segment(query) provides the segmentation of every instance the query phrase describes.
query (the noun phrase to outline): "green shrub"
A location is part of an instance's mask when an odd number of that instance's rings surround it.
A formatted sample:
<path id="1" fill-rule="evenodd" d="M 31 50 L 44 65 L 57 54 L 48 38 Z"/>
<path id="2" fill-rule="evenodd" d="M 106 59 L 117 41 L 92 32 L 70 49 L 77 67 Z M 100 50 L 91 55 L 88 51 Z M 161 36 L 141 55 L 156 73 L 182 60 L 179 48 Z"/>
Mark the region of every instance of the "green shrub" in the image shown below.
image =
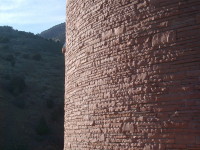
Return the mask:
<path id="1" fill-rule="evenodd" d="M 8 37 L 11 38 L 18 38 L 19 36 L 15 33 L 16 34 L 11 33 L 13 34 L 9 34 Z"/>
<path id="2" fill-rule="evenodd" d="M 58 119 L 58 111 L 59 110 L 55 109 L 51 112 L 51 117 L 52 121 L 57 121 Z"/>
<path id="3" fill-rule="evenodd" d="M 58 105 L 58 112 L 59 116 L 63 117 L 64 115 L 64 102 Z"/>
<path id="4" fill-rule="evenodd" d="M 22 144 L 18 144 L 18 146 L 17 144 L 13 150 L 28 150 L 28 146 L 25 144 L 26 145 Z"/>
<path id="5" fill-rule="evenodd" d="M 12 93 L 13 96 L 18 96 L 21 92 L 20 93 L 20 88 L 19 87 L 15 87 Z"/>
<path id="6" fill-rule="evenodd" d="M 24 31 L 18 31 L 18 34 L 22 35 L 26 35 L 26 32 Z"/>
<path id="7" fill-rule="evenodd" d="M 8 54 L 6 58 L 7 61 L 13 61 L 15 59 L 13 55 L 14 54 Z"/>
<path id="8" fill-rule="evenodd" d="M 13 143 L 15 144 L 10 144 L 9 147 L 6 147 L 5 150 L 28 150 L 28 145 L 27 144 L 23 144 Z M 1 149 L 0 148 L 0 150 L 1 150 Z"/>
<path id="9" fill-rule="evenodd" d="M 15 65 L 15 61 L 13 59 L 11 62 L 11 66 L 14 67 Z"/>
<path id="10" fill-rule="evenodd" d="M 43 115 L 40 119 L 40 120 L 36 128 L 36 130 L 37 134 L 42 135 L 48 134 L 50 131 L 50 130 L 44 117 Z"/>
<path id="11" fill-rule="evenodd" d="M 42 56 L 41 58 L 41 54 L 37 53 L 33 55 L 32 58 L 33 59 L 38 61 L 41 60 Z"/>
<path id="12" fill-rule="evenodd" d="M 23 77 L 19 76 L 14 76 L 10 81 L 8 88 L 8 89 L 13 96 L 17 96 L 21 93 L 22 93 L 25 87 L 26 87 L 25 80 Z"/>
<path id="13" fill-rule="evenodd" d="M 0 43 L 6 43 L 10 42 L 10 39 L 6 37 L 3 37 L 0 41 Z"/>
<path id="14" fill-rule="evenodd" d="M 47 108 L 51 109 L 52 108 L 54 107 L 54 103 L 52 99 L 47 99 L 46 103 L 47 101 Z"/>
<path id="15" fill-rule="evenodd" d="M 8 45 L 4 45 L 3 48 L 4 49 L 9 49 L 9 46 Z"/>
<path id="16" fill-rule="evenodd" d="M 29 59 L 30 57 L 30 55 L 28 54 L 23 54 L 23 58 L 25 59 Z"/>
<path id="17" fill-rule="evenodd" d="M 8 73 L 4 75 L 4 79 L 9 80 L 10 80 L 10 73 L 9 75 Z"/>
<path id="18" fill-rule="evenodd" d="M 9 26 L 5 25 L 7 26 L 3 26 L 4 30 L 8 32 L 9 32 L 13 31 L 13 27 Z"/>
<path id="19" fill-rule="evenodd" d="M 13 102 L 13 104 L 19 108 L 21 108 L 21 109 L 25 107 L 25 100 L 20 98 L 16 98 Z"/>
<path id="20" fill-rule="evenodd" d="M 22 53 L 18 52 L 13 53 L 17 56 L 18 56 Z"/>

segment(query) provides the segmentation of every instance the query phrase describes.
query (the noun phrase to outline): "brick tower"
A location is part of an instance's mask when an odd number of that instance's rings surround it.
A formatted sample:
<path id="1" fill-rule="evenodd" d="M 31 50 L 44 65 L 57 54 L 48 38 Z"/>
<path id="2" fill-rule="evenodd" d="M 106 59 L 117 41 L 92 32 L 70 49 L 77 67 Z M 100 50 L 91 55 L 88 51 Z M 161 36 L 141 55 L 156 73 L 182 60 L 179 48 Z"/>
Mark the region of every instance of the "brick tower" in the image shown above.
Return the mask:
<path id="1" fill-rule="evenodd" d="M 65 64 L 66 69 L 65 80 L 65 140 L 64 149 L 81 150 L 155 150 L 200 149 L 200 0 L 68 0 L 67 4 L 66 21 L 66 41 Z"/>

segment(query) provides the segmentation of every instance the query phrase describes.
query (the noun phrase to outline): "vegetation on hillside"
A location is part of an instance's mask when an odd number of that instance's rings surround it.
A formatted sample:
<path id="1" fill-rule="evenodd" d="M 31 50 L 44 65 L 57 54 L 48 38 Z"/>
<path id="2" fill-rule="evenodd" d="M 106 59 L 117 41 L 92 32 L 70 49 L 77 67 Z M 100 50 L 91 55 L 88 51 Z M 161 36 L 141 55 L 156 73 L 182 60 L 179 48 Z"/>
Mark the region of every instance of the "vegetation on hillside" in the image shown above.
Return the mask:
<path id="1" fill-rule="evenodd" d="M 47 39 L 51 39 L 57 42 L 58 41 L 62 43 L 62 44 L 65 43 L 65 23 L 60 23 L 62 24 L 59 24 L 55 26 L 54 26 L 51 28 L 40 33 L 39 35 Z"/>
<path id="2" fill-rule="evenodd" d="M 64 111 L 64 61 L 65 60 L 61 51 L 63 43 L 57 42 L 50 39 L 45 39 L 42 37 L 34 34 L 16 30 L 9 26 L 0 26 L 0 101 L 0 150 L 13 150 L 18 149 L 22 150 L 35 149 L 45 149 L 45 147 L 50 147 L 53 149 L 59 150 L 63 149 L 63 143 L 64 131 L 63 127 L 64 121 L 64 115 L 58 111 Z"/>

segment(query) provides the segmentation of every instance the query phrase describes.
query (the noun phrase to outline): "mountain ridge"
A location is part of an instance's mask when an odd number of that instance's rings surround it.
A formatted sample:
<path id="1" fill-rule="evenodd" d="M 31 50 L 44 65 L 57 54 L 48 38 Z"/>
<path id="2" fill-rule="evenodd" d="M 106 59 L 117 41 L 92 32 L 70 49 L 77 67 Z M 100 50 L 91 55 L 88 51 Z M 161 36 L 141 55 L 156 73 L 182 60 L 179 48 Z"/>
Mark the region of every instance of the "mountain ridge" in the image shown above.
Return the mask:
<path id="1" fill-rule="evenodd" d="M 40 36 L 47 39 L 51 39 L 57 42 L 58 41 L 62 43 L 63 45 L 65 42 L 65 22 L 63 23 L 61 23 L 50 28 L 46 30 L 41 32 L 39 35 Z"/>

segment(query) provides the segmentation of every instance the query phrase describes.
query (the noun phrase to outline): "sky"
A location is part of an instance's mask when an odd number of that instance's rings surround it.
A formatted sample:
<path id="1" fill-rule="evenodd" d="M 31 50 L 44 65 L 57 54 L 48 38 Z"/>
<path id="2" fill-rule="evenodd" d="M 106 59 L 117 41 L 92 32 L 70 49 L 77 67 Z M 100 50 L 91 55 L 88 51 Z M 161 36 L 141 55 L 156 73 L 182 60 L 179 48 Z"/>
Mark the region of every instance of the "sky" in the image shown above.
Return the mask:
<path id="1" fill-rule="evenodd" d="M 15 29 L 21 31 L 31 32 L 35 34 L 40 33 L 43 31 L 48 29 L 58 24 L 65 22 L 66 16 L 65 17 L 66 7 L 66 0 L 0 0 L 0 26 L 12 26 L 14 30 Z"/>

